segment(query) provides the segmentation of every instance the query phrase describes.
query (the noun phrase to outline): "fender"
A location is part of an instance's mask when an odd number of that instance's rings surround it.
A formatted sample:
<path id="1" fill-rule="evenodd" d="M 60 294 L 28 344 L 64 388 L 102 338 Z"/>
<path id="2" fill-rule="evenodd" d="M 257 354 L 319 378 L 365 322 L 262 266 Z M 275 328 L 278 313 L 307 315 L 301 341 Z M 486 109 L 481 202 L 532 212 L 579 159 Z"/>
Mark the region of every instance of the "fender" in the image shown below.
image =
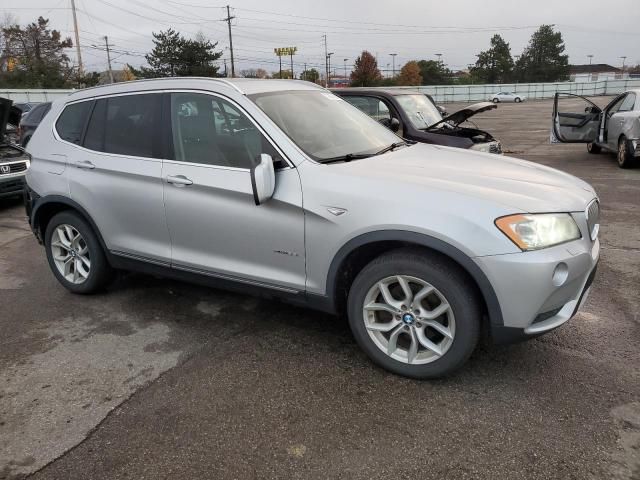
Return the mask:
<path id="1" fill-rule="evenodd" d="M 63 204 L 79 212 L 90 225 L 97 236 L 104 252 L 109 256 L 109 251 L 98 227 L 87 211 L 79 204 L 73 200 L 67 197 L 58 195 L 49 195 L 42 197 L 37 196 L 32 190 L 28 194 L 31 203 L 30 210 L 27 204 L 27 211 L 30 211 L 29 222 L 32 230 L 38 239 L 40 243 L 44 243 L 44 232 L 41 232 L 38 223 L 41 210 L 43 206 L 54 203 Z"/>
<path id="2" fill-rule="evenodd" d="M 400 241 L 426 247 L 436 251 L 450 258 L 460 265 L 472 278 L 477 284 L 486 304 L 491 325 L 504 326 L 503 317 L 497 296 L 487 277 L 477 264 L 468 256 L 457 248 L 441 240 L 428 235 L 409 231 L 395 230 L 385 230 L 365 233 L 352 239 L 342 246 L 333 258 L 328 272 L 325 292 L 328 298 L 333 302 L 338 272 L 343 262 L 351 252 L 364 245 L 381 241 Z"/>

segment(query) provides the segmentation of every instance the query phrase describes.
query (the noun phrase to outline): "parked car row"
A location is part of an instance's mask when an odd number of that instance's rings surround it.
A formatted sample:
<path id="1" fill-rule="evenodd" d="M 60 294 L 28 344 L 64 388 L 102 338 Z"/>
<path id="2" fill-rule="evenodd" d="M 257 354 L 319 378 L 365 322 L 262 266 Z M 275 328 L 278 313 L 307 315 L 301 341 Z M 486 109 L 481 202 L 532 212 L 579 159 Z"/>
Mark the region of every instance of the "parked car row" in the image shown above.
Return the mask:
<path id="1" fill-rule="evenodd" d="M 381 124 L 406 133 L 448 130 L 439 140 L 463 139 L 473 146 L 493 141 L 481 131 L 482 142 L 476 142 L 458 127 L 462 118 L 494 106 L 479 105 L 443 119 L 426 95 L 389 92 L 378 99 L 359 90 L 360 99 L 344 94 L 356 107 L 312 83 L 292 80 L 202 79 L 177 77 L 116 84 L 77 91 L 55 102 L 27 144 L 33 161 L 28 171 L 26 203 L 31 228 L 43 247 L 54 277 L 71 292 L 89 294 L 107 286 L 115 269 L 139 270 L 277 298 L 335 314 L 345 313 L 356 341 L 375 363 L 393 372 L 415 378 L 432 378 L 449 374 L 467 362 L 484 330 L 496 343 L 528 339 L 557 328 L 575 315 L 588 293 L 599 258 L 599 201 L 592 187 L 580 179 L 545 166 L 502 156 L 406 141 Z"/>

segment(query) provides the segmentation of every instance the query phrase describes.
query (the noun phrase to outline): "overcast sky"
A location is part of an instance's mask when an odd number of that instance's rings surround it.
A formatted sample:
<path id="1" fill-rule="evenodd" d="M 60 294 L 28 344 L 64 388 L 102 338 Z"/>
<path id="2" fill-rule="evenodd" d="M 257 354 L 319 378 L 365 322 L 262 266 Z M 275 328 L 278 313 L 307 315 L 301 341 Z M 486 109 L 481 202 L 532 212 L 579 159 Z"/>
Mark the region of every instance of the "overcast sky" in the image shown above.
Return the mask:
<path id="1" fill-rule="evenodd" d="M 381 69 L 391 68 L 392 60 L 390 53 L 396 53 L 396 69 L 410 59 L 436 59 L 435 54 L 442 53 L 442 61 L 453 70 L 463 69 L 475 61 L 475 54 L 488 47 L 492 34 L 499 33 L 510 43 L 512 55 L 520 54 L 534 30 L 542 23 L 553 24 L 562 32 L 572 64 L 590 63 L 586 55 L 593 54 L 593 62 L 621 66 L 621 56 L 627 56 L 626 65 L 640 63 L 640 0 L 539 0 L 519 1 L 497 0 L 399 0 L 337 1 L 283 0 L 267 2 L 263 0 L 230 0 L 233 40 L 237 71 L 250 67 L 258 67 L 273 71 L 278 69 L 277 57 L 273 54 L 273 47 L 298 46 L 298 54 L 293 58 L 296 74 L 306 66 L 320 68 L 324 63 L 324 47 L 322 35 L 326 33 L 329 52 L 333 52 L 332 65 L 342 75 L 345 61 L 348 69 L 361 51 L 367 49 L 376 55 Z M 151 32 L 173 28 L 190 37 L 201 31 L 224 51 L 224 58 L 230 59 L 227 25 L 222 19 L 226 16 L 226 8 L 214 0 L 76 0 L 83 59 L 86 69 L 100 71 L 107 67 L 103 36 L 108 35 L 113 49 L 114 69 L 128 62 L 134 65 L 144 64 L 143 54 L 152 48 Z M 41 15 L 49 18 L 51 27 L 73 38 L 73 23 L 69 0 L 2 0 L 1 13 L 9 12 L 25 25 Z M 75 62 L 74 50 L 68 53 Z"/>

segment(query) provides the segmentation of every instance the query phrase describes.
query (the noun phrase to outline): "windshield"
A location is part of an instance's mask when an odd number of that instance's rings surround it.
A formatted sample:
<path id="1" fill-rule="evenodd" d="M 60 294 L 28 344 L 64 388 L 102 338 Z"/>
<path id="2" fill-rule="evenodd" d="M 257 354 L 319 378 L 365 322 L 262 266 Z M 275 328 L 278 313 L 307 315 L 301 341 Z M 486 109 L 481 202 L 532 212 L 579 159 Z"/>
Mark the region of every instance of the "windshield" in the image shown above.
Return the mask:
<path id="1" fill-rule="evenodd" d="M 250 95 L 251 99 L 310 157 L 320 162 L 333 158 L 351 154 L 373 154 L 401 140 L 400 138 L 370 117 L 333 94 L 323 91 L 282 91 Z"/>
<path id="2" fill-rule="evenodd" d="M 404 94 L 400 95 L 396 95 L 395 98 L 404 112 L 405 112 L 411 123 L 416 129 L 424 129 L 442 120 L 442 116 L 434 104 L 424 94 Z"/>

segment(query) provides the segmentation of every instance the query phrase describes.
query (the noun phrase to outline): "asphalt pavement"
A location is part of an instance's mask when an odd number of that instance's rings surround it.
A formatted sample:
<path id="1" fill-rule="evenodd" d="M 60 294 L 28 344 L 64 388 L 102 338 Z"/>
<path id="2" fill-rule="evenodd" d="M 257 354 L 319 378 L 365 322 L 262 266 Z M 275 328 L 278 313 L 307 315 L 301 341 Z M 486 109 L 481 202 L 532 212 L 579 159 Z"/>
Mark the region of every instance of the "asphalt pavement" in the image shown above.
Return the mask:
<path id="1" fill-rule="evenodd" d="M 582 311 L 565 326 L 536 340 L 509 346 L 481 346 L 461 372 L 445 380 L 421 382 L 397 377 L 373 366 L 355 344 L 345 320 L 279 303 L 137 274 L 122 275 L 104 294 L 77 297 L 64 290 L 51 275 L 44 253 L 28 229 L 21 204 L 0 200 L 0 479 L 130 479 L 159 478 L 264 479 L 272 478 L 419 479 L 640 479 L 640 169 L 620 170 L 611 154 L 589 155 L 584 145 L 549 145 L 550 101 L 506 105 L 473 119 L 479 126 L 497 135 L 511 155 L 559 168 L 587 180 L 596 188 L 602 201 L 601 260 L 591 294 Z"/>

